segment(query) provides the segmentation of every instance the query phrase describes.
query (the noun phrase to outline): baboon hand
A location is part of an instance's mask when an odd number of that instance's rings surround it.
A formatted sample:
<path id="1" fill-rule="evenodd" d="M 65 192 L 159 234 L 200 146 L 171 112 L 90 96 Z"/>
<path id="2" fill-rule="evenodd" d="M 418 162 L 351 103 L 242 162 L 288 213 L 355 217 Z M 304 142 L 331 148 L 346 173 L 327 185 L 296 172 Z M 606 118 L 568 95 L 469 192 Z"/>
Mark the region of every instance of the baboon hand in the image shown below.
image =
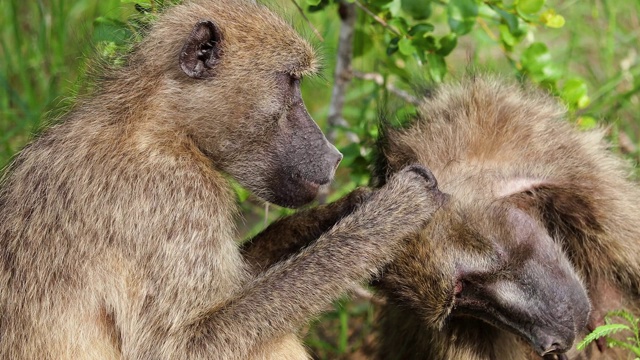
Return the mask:
<path id="1" fill-rule="evenodd" d="M 384 209 L 388 222 L 404 227 L 403 231 L 415 232 L 420 230 L 431 218 L 434 212 L 446 203 L 449 196 L 439 191 L 436 178 L 429 169 L 421 165 L 414 164 L 404 168 L 392 176 L 383 187 L 376 191 L 369 201 L 380 209 Z"/>
<path id="2" fill-rule="evenodd" d="M 374 192 L 372 189 L 365 187 L 357 188 L 343 198 L 346 206 L 349 210 L 351 212 L 356 209 L 361 205 L 367 202 Z"/>
<path id="3" fill-rule="evenodd" d="M 397 176 L 403 176 L 399 174 L 407 173 L 407 176 L 411 176 L 415 178 L 419 181 L 423 181 L 427 184 L 422 184 L 429 190 L 437 190 L 437 181 L 435 177 L 431 171 L 427 168 L 421 165 L 417 164 L 412 164 L 402 169 Z"/>

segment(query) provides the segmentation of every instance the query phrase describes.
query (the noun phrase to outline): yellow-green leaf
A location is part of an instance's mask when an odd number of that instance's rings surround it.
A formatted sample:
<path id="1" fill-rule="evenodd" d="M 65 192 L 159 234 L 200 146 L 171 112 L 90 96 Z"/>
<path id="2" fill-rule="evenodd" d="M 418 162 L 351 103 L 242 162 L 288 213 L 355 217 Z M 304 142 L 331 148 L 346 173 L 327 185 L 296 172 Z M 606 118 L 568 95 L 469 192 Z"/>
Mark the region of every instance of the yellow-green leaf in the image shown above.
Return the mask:
<path id="1" fill-rule="evenodd" d="M 539 20 L 547 26 L 553 28 L 560 28 L 564 26 L 565 22 L 565 21 L 564 17 L 556 13 L 554 9 L 550 9 L 542 13 Z"/>

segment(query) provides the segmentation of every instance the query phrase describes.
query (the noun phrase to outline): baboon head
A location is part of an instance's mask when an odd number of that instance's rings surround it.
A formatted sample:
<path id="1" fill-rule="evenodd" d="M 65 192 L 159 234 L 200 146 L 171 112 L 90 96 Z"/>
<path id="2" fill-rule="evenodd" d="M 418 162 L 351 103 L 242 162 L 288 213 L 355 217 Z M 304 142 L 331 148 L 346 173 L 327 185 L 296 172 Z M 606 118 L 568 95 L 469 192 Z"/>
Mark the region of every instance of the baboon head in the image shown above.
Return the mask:
<path id="1" fill-rule="evenodd" d="M 424 99 L 418 118 L 403 129 L 383 128 L 375 179 L 379 183 L 406 164 L 418 163 L 431 168 L 443 191 L 451 195 L 450 202 L 439 210 L 424 230 L 388 268 L 379 281 L 381 290 L 397 308 L 410 309 L 419 315 L 426 330 L 449 343 L 466 344 L 479 349 L 503 331 L 521 336 L 539 355 L 560 354 L 570 349 L 577 335 L 583 332 L 588 320 L 590 305 L 586 290 L 573 262 L 573 254 L 560 246 L 559 235 L 553 228 L 559 219 L 589 223 L 589 219 L 581 216 L 588 203 L 577 201 L 580 194 L 566 189 L 554 192 L 553 172 L 567 162 L 566 143 L 554 138 L 554 128 L 566 131 L 562 110 L 554 100 L 537 92 L 526 94 L 516 85 L 497 85 L 491 80 L 479 78 L 456 85 L 439 87 Z M 553 213 L 554 219 L 549 218 L 550 208 L 564 213 Z"/>
<path id="2" fill-rule="evenodd" d="M 158 80 L 165 94 L 161 105 L 181 114 L 179 127 L 212 162 L 219 169 L 229 174 L 257 195 L 268 201 L 285 206 L 299 206 L 313 200 L 320 187 L 329 183 L 342 156 L 327 140 L 306 110 L 301 94 L 300 84 L 304 76 L 316 72 L 317 64 L 312 47 L 286 23 L 264 6 L 248 1 L 234 0 L 230 1 L 202 0 L 169 10 L 170 15 L 159 19 L 149 37 L 141 46 L 147 50 L 138 52 L 146 57 L 140 62 L 166 68 L 158 72 L 151 66 L 144 71 L 168 75 Z"/>
<path id="3" fill-rule="evenodd" d="M 563 252 L 537 220 L 526 212 L 504 201 L 491 204 L 473 203 L 453 199 L 450 203 L 440 211 L 424 231 L 414 239 L 404 253 L 391 265 L 381 281 L 381 286 L 390 297 L 390 301 L 409 306 L 419 314 L 427 324 L 439 329 L 452 327 L 465 318 L 474 318 L 521 336 L 541 355 L 562 353 L 571 348 L 577 334 L 586 324 L 590 306 L 584 287 Z"/>

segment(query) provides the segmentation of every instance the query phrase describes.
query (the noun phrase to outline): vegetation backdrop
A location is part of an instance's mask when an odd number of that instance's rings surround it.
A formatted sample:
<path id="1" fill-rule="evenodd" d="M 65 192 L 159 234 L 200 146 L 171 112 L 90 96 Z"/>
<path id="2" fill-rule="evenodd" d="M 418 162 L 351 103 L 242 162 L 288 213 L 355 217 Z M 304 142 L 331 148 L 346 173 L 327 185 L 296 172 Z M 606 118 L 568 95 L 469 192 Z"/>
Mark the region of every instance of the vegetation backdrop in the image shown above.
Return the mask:
<path id="1" fill-rule="evenodd" d="M 570 120 L 585 129 L 605 125 L 615 149 L 636 162 L 639 158 L 640 122 L 640 59 L 640 2 L 612 0 L 316 0 L 279 0 L 266 3 L 288 18 L 318 49 L 325 59 L 321 76 L 303 81 L 303 92 L 309 111 L 345 156 L 333 187 L 318 201 L 330 201 L 361 185 L 366 185 L 379 116 L 384 112 L 391 121 L 402 121 L 414 112 L 414 87 L 459 77 L 470 71 L 494 72 L 536 83 L 557 95 L 570 109 Z M 0 3 L 0 169 L 43 127 L 55 121 L 71 107 L 75 96 L 91 92 L 90 74 L 99 73 L 102 66 L 120 66 L 123 54 L 164 7 L 177 0 L 5 0 Z M 318 358 L 348 358 L 363 344 L 370 340 L 375 305 L 363 288 L 355 300 L 344 300 L 308 330 L 307 342 Z M 239 237 L 246 239 L 289 210 L 267 207 L 238 186 L 238 199 L 242 203 L 244 218 L 239 224 Z"/>

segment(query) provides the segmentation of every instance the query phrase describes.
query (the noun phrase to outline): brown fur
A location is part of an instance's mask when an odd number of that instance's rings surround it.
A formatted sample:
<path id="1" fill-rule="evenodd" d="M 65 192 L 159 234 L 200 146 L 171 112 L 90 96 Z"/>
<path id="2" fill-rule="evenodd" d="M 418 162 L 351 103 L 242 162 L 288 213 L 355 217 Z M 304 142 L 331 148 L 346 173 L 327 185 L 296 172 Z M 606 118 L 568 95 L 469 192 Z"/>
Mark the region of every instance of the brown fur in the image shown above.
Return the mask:
<path id="1" fill-rule="evenodd" d="M 550 236 L 557 245 L 539 243 L 530 249 L 536 251 L 545 246 L 560 257 L 548 264 L 568 274 L 567 283 L 561 283 L 553 276 L 541 280 L 541 286 L 555 286 L 559 297 L 579 296 L 564 294 L 582 283 L 571 279 L 573 271 L 582 278 L 593 308 L 587 326 L 576 330 L 578 340 L 601 322 L 603 315 L 613 309 L 626 308 L 640 316 L 640 188 L 629 179 L 630 167 L 626 162 L 610 152 L 601 130 L 579 131 L 565 119 L 565 109 L 553 98 L 538 90 L 488 77 L 476 76 L 455 84 L 439 86 L 423 99 L 418 118 L 404 129 L 395 130 L 387 127 L 380 148 L 382 155 L 377 168 L 377 177 L 382 183 L 387 175 L 409 163 L 418 163 L 430 167 L 438 179 L 442 190 L 452 196 L 449 206 L 439 211 L 425 229 L 386 271 L 378 286 L 390 301 L 382 310 L 380 342 L 376 356 L 381 358 L 460 359 L 522 359 L 539 357 L 526 341 L 498 324 L 494 327 L 473 317 L 455 317 L 460 266 L 487 267 L 502 263 L 507 265 L 491 275 L 507 279 L 525 264 L 531 264 L 531 250 L 523 251 L 513 241 L 512 229 L 520 225 L 507 222 L 503 214 L 518 208 L 540 226 L 539 236 Z M 568 358 L 628 358 L 628 354 L 610 349 L 601 354 L 594 344 L 584 352 L 569 351 Z M 571 301 L 550 301 L 548 312 L 563 314 L 562 307 L 576 307 Z M 534 321 L 543 321 L 544 313 Z"/>
<path id="2" fill-rule="evenodd" d="M 240 1 L 201 0 L 173 8 L 161 17 L 122 69 L 107 73 L 97 92 L 23 150 L 7 171 L 0 192 L 0 359 L 184 359 L 303 358 L 307 356 L 295 332 L 348 289 L 372 275 L 398 251 L 402 240 L 427 221 L 441 199 L 431 175 L 421 167 L 413 167 L 396 176 L 387 186 L 366 197 L 353 196 L 337 204 L 307 212 L 296 217 L 327 217 L 309 238 L 287 239 L 297 232 L 282 230 L 281 239 L 271 230 L 262 237 L 283 244 L 261 248 L 266 240 L 256 239 L 244 249 L 250 260 L 246 262 L 234 239 L 235 199 L 225 176 L 229 174 L 261 196 L 269 198 L 286 178 L 298 174 L 273 171 L 282 159 L 299 163 L 320 181 L 330 180 L 337 155 L 324 173 L 312 167 L 319 159 L 288 158 L 275 138 L 298 141 L 297 151 L 306 146 L 285 126 L 291 121 L 310 118 L 294 91 L 297 77 L 313 71 L 316 64 L 310 47 L 285 22 L 261 5 Z M 220 41 L 213 43 L 216 57 L 210 67 L 189 73 L 178 62 L 186 39 L 199 38 L 207 29 L 220 31 Z M 282 255 L 318 237 L 317 241 L 291 257 Z M 332 152 L 321 135 L 316 143 Z M 204 19 L 213 21 L 208 28 L 198 27 Z M 200 66 L 192 57 L 187 65 Z M 301 203 L 293 197 L 282 202 Z"/>

